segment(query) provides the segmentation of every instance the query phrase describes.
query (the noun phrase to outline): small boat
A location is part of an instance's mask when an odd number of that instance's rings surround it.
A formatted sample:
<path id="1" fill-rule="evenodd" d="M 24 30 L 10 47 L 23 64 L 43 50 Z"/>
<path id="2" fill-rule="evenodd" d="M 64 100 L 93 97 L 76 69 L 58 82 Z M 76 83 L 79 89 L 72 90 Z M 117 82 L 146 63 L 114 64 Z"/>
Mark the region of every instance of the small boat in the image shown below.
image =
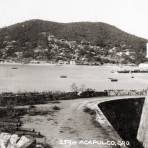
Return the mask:
<path id="1" fill-rule="evenodd" d="M 119 80 L 117 79 L 112 78 L 111 81 L 112 82 L 117 82 Z"/>
<path id="2" fill-rule="evenodd" d="M 116 71 L 119 73 L 130 73 L 130 70 L 118 70 L 120 71 Z"/>
<path id="3" fill-rule="evenodd" d="M 116 72 L 121 73 L 148 73 L 148 70 L 135 69 L 131 70 L 119 70 Z"/>
<path id="4" fill-rule="evenodd" d="M 118 80 L 119 79 L 111 78 L 107 78 L 111 80 L 111 82 L 117 82 Z"/>
<path id="5" fill-rule="evenodd" d="M 65 75 L 61 75 L 60 78 L 67 78 L 67 76 Z"/>
<path id="6" fill-rule="evenodd" d="M 10 69 L 18 69 L 18 67 L 13 67 Z"/>

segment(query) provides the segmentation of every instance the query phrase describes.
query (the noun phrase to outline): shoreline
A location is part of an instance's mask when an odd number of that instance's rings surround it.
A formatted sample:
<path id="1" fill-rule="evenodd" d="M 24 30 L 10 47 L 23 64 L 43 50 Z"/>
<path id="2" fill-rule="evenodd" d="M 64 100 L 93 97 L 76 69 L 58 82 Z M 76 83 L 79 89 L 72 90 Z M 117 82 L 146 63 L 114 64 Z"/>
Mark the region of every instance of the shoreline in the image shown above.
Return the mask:
<path id="1" fill-rule="evenodd" d="M 105 66 L 117 66 L 118 67 L 123 66 L 127 67 L 125 66 L 132 67 L 138 67 L 138 65 L 124 64 L 114 64 L 108 63 L 100 65 L 95 65 L 91 64 L 93 65 L 89 64 L 65 64 L 51 63 L 45 63 L 47 62 L 43 63 L 26 63 L 28 64 L 17 62 L 0 62 L 0 65 L 26 65 L 30 66 L 28 65 L 33 66 L 102 66 L 100 67 Z"/>

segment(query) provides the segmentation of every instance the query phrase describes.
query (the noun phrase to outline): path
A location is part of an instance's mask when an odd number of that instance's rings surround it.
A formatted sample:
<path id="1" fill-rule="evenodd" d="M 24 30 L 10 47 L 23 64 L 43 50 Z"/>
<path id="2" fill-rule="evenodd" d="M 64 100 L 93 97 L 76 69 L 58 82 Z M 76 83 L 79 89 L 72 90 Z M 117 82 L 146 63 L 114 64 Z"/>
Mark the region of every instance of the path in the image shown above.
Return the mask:
<path id="1" fill-rule="evenodd" d="M 121 97 L 117 96 L 119 97 L 112 97 L 90 98 L 71 100 L 67 100 L 59 101 L 62 103 L 57 104 L 61 109 L 62 110 L 58 111 L 51 116 L 52 115 L 38 116 L 40 115 L 34 116 L 25 116 L 23 120 L 24 120 L 24 127 L 30 128 L 34 128 L 38 131 L 39 131 L 44 135 L 47 137 L 47 142 L 51 144 L 54 148 L 119 148 L 119 146 L 113 147 L 107 145 L 97 144 L 81 144 L 78 142 L 87 142 L 83 140 L 95 140 L 98 142 L 110 140 L 108 141 L 116 141 L 121 140 L 117 133 L 116 132 L 111 126 L 107 120 L 101 112 L 100 113 L 99 122 L 97 127 L 93 123 L 92 116 L 84 111 L 84 107 L 89 105 L 95 108 L 95 106 L 96 108 L 98 103 L 106 101 L 119 99 L 134 98 L 132 97 Z M 51 104 L 48 104 L 44 105 L 39 105 L 39 107 L 48 108 L 50 108 Z M 73 144 L 62 144 L 63 140 L 71 140 L 66 142 L 73 142 Z M 122 148 L 126 148 L 124 145 Z"/>

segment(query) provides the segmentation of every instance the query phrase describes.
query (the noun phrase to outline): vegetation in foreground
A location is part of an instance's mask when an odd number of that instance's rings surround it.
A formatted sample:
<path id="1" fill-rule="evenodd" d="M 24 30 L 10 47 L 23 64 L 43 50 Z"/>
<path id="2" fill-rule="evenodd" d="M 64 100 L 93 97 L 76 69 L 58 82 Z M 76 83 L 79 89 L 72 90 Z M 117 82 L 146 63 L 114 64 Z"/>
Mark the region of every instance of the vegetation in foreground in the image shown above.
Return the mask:
<path id="1" fill-rule="evenodd" d="M 147 91 L 147 90 L 144 89 L 140 90 L 123 90 L 125 89 L 117 90 L 111 90 L 97 91 L 94 89 L 89 88 L 85 88 L 85 86 L 81 86 L 80 89 L 74 82 L 71 86 L 71 91 L 69 92 L 55 91 L 41 92 L 21 92 L 15 93 L 9 92 L 1 93 L 0 96 L 0 106 L 4 107 L 9 106 L 16 106 L 33 105 L 50 103 L 54 104 L 61 103 L 58 101 L 63 100 L 69 100 L 81 98 L 101 97 L 106 96 L 142 96 L 146 95 Z M 56 107 L 55 110 L 57 109 L 58 110 Z"/>
<path id="2" fill-rule="evenodd" d="M 45 104 L 51 101 L 54 103 L 55 101 L 62 100 L 67 100 L 81 98 L 85 98 L 101 96 L 107 96 L 107 92 L 106 91 L 102 92 L 98 92 L 93 89 L 87 88 L 88 89 L 82 88 L 78 88 L 74 82 L 71 87 L 72 91 L 70 92 L 63 92 L 59 91 L 53 92 L 54 91 L 44 92 L 36 92 L 12 93 L 4 93 L 0 94 L 0 106 L 15 106 L 32 105 L 41 104 Z M 59 109 L 55 107 L 55 110 L 57 110 Z"/>

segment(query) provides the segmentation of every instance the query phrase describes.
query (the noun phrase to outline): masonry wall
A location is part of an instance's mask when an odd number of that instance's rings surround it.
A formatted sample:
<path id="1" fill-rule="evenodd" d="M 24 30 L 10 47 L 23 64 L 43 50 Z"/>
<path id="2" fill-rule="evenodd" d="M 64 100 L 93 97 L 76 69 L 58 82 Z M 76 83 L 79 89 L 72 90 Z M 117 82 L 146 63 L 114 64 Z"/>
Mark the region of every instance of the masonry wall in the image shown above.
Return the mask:
<path id="1" fill-rule="evenodd" d="M 145 101 L 143 107 L 141 118 L 138 131 L 137 135 L 137 139 L 141 142 L 144 148 L 148 148 L 148 95 L 145 99 Z"/>
<path id="2" fill-rule="evenodd" d="M 137 133 L 139 126 L 142 110 L 145 98 L 143 97 L 144 98 L 128 99 L 116 100 L 105 102 L 102 103 L 98 105 L 108 120 L 112 125 L 114 128 L 118 133 L 123 140 L 128 141 L 131 143 L 131 148 L 143 148 L 142 144 L 137 140 Z"/>

